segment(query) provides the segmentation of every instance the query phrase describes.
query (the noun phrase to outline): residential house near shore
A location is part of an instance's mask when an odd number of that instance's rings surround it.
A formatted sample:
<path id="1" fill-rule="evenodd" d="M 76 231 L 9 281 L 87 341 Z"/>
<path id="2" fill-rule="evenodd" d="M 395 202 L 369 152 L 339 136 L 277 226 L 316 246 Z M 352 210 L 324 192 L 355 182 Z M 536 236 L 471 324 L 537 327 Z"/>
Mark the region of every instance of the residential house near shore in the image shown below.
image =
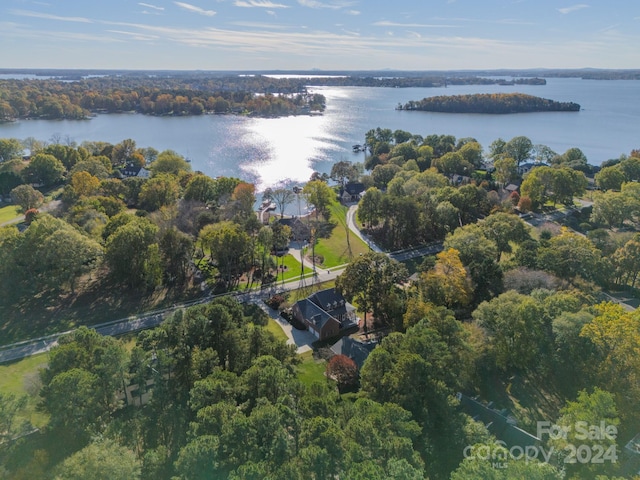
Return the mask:
<path id="1" fill-rule="evenodd" d="M 292 310 L 294 317 L 299 321 L 303 323 L 314 336 L 320 340 L 323 340 L 340 335 L 344 331 L 358 325 L 355 308 L 345 300 L 343 296 L 336 291 L 334 287 L 314 293 L 305 299 L 300 300 L 293 305 Z"/>

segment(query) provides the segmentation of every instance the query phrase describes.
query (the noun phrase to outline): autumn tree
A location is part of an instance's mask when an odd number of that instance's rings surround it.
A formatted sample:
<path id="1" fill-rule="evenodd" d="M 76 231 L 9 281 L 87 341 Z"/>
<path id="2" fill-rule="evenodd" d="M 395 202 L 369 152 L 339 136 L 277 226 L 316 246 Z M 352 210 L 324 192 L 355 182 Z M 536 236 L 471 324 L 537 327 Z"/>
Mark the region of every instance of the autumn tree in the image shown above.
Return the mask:
<path id="1" fill-rule="evenodd" d="M 88 196 L 96 192 L 100 186 L 100 180 L 96 177 L 85 171 L 80 171 L 73 174 L 71 178 L 71 185 L 75 192 L 79 196 Z"/>
<path id="2" fill-rule="evenodd" d="M 159 154 L 154 162 L 149 167 L 155 175 L 164 174 L 170 174 L 177 175 L 181 172 L 191 172 L 191 165 L 185 160 L 183 156 L 172 150 L 165 150 Z"/>
<path id="3" fill-rule="evenodd" d="M 141 187 L 138 199 L 141 207 L 149 211 L 154 211 L 159 209 L 164 206 L 172 205 L 178 198 L 180 194 L 180 186 L 175 176 L 167 174 L 154 176 L 154 177 L 144 182 Z"/>
<path id="4" fill-rule="evenodd" d="M 105 259 L 115 279 L 125 283 L 132 287 L 140 287 L 145 285 L 152 287 L 158 284 L 160 280 L 160 256 L 156 236 L 158 228 L 147 219 L 138 217 L 120 217 L 127 218 L 127 222 L 115 229 L 107 239 L 105 247 Z"/>
<path id="5" fill-rule="evenodd" d="M 546 440 L 560 453 L 560 460 L 566 465 L 568 474 L 575 478 L 596 478 L 602 475 L 611 475 L 617 473 L 617 468 L 619 452 L 617 444 L 618 430 L 620 422 L 614 396 L 606 391 L 596 387 L 591 394 L 585 390 L 579 392 L 576 400 L 567 402 L 560 412 L 561 416 L 556 420 L 555 424 L 566 431 L 566 435 L 556 436 Z M 579 448 L 584 445 L 594 452 L 602 452 L 601 458 L 603 462 L 586 462 L 574 461 L 569 455 L 574 448 Z M 591 438 L 585 438 L 585 431 L 596 427 L 600 429 L 604 424 L 604 428 Z"/>
<path id="6" fill-rule="evenodd" d="M 443 305 L 450 308 L 461 307 L 467 306 L 471 299 L 472 293 L 470 280 L 467 275 L 467 272 L 460 260 L 459 252 L 452 247 L 439 253 L 434 268 L 422 274 L 420 281 L 420 287 L 426 300 L 432 302 L 437 305 Z"/>
<path id="7" fill-rule="evenodd" d="M 601 263 L 601 254 L 589 239 L 564 228 L 560 234 L 550 239 L 548 245 L 540 248 L 538 254 L 538 264 L 544 269 L 553 273 L 557 276 L 564 279 L 572 279 L 577 276 L 590 280 L 602 280 L 603 273 L 600 267 Z"/>
<path id="8" fill-rule="evenodd" d="M 473 313 L 473 317 L 477 324 L 487 333 L 491 353 L 497 366 L 502 369 L 514 369 L 524 371 L 534 369 L 539 363 L 539 358 L 543 357 L 549 344 L 551 331 L 550 319 L 545 313 L 543 307 L 532 298 L 509 290 L 488 302 L 482 302 Z"/>
<path id="9" fill-rule="evenodd" d="M 477 224 L 470 224 L 456 230 L 445 239 L 444 245 L 445 249 L 453 248 L 459 252 L 460 261 L 468 268 L 473 284 L 474 300 L 475 304 L 499 294 L 503 287 L 502 282 L 503 274 L 495 259 L 498 258 L 498 250 L 495 243 L 485 236 L 481 226 Z"/>
<path id="10" fill-rule="evenodd" d="M 49 154 L 40 153 L 32 157 L 29 163 L 22 173 L 25 179 L 30 183 L 41 184 L 45 186 L 51 186 L 63 180 L 66 170 L 63 164 L 55 157 Z"/>
<path id="11" fill-rule="evenodd" d="M 350 358 L 344 355 L 334 355 L 327 364 L 326 371 L 327 377 L 337 380 L 338 387 L 341 391 L 346 388 L 353 387 L 358 383 L 358 369 L 356 363 Z"/>
<path id="12" fill-rule="evenodd" d="M 518 177 L 517 162 L 513 158 L 507 157 L 501 157 L 494 161 L 495 172 L 494 173 L 496 180 L 504 186 L 509 183 L 510 183 Z"/>
<path id="13" fill-rule="evenodd" d="M 577 170 L 586 171 L 588 170 L 587 159 L 583 152 L 578 148 L 574 147 L 569 149 L 561 155 L 556 155 L 550 162 L 552 166 L 565 167 Z"/>
<path id="14" fill-rule="evenodd" d="M 163 266 L 164 275 L 172 282 L 182 284 L 187 277 L 189 269 L 189 265 L 193 252 L 193 241 L 191 236 L 178 230 L 175 226 L 168 229 L 161 234 L 158 242 Z"/>
<path id="15" fill-rule="evenodd" d="M 596 385 L 610 392 L 615 396 L 617 409 L 624 422 L 637 422 L 639 416 L 637 411 L 634 407 L 640 389 L 636 380 L 640 374 L 640 361 L 636 353 L 640 347 L 640 318 L 636 312 L 626 312 L 620 305 L 609 303 L 603 303 L 596 306 L 596 316 L 582 328 L 581 335 L 592 342 L 597 352 L 597 360 L 591 367 L 596 375 Z"/>
<path id="16" fill-rule="evenodd" d="M 331 188 L 324 182 L 317 180 L 308 182 L 303 188 L 302 192 L 308 204 L 313 205 L 316 212 L 316 219 L 319 213 L 327 220 L 329 219 L 330 215 L 329 205 L 334 201 L 335 194 Z"/>
<path id="17" fill-rule="evenodd" d="M 483 163 L 482 146 L 476 141 L 472 139 L 471 141 L 465 143 L 458 151 L 466 161 L 470 164 L 475 168 L 479 168 L 482 167 Z"/>
<path id="18" fill-rule="evenodd" d="M 30 209 L 39 207 L 43 204 L 44 197 L 41 192 L 40 192 L 29 185 L 19 185 L 10 191 L 12 202 L 16 204 L 25 212 Z"/>
<path id="19" fill-rule="evenodd" d="M 230 221 L 225 221 L 219 223 L 205 226 L 201 231 L 199 235 L 199 241 L 210 253 L 210 257 L 218 268 L 225 286 L 228 289 L 236 285 L 239 279 L 239 275 L 243 272 L 246 266 L 251 244 L 249 236 L 238 224 Z"/>
<path id="20" fill-rule="evenodd" d="M 19 139 L 13 138 L 0 138 L 0 163 L 8 161 L 13 159 L 22 157 L 23 152 L 24 148 L 22 144 Z"/>
<path id="21" fill-rule="evenodd" d="M 359 175 L 359 172 L 356 166 L 351 162 L 343 160 L 333 164 L 331 170 L 330 174 L 330 178 L 343 186 L 349 181 L 356 181 Z"/>
<path id="22" fill-rule="evenodd" d="M 504 144 L 503 153 L 509 157 L 514 159 L 518 165 L 530 159 L 533 149 L 533 145 L 530 139 L 525 136 L 516 136 Z"/>
<path id="23" fill-rule="evenodd" d="M 382 203 L 383 195 L 381 191 L 374 187 L 370 187 L 364 194 L 358 205 L 358 209 L 356 213 L 358 220 L 367 227 L 376 226 L 378 223 L 382 215 Z"/>
<path id="24" fill-rule="evenodd" d="M 450 152 L 435 160 L 431 163 L 442 174 L 450 177 L 455 174 L 467 176 L 470 176 L 474 168 L 472 164 L 468 161 L 465 158 L 460 152 Z"/>
<path id="25" fill-rule="evenodd" d="M 396 285 L 406 280 L 408 273 L 405 266 L 381 253 L 369 252 L 349 264 L 343 273 L 336 280 L 336 287 L 345 297 L 349 301 L 355 301 L 359 308 L 364 312 L 366 325 L 366 313 L 372 311 L 375 318 L 380 319 L 384 318 L 383 306 L 385 298 L 395 289 Z"/>
<path id="26" fill-rule="evenodd" d="M 216 181 L 208 176 L 203 174 L 195 174 L 188 182 L 185 188 L 183 198 L 188 201 L 195 200 L 204 203 L 213 202 L 216 198 Z"/>
<path id="27" fill-rule="evenodd" d="M 111 161 L 105 156 L 98 156 L 96 157 L 89 157 L 76 163 L 70 170 L 69 173 L 72 177 L 76 172 L 87 172 L 101 180 L 107 179 L 112 171 Z"/>
<path id="28" fill-rule="evenodd" d="M 498 252 L 498 256 L 496 260 L 499 261 L 503 253 L 512 253 L 511 243 L 519 244 L 531 238 L 529 232 L 527 225 L 516 215 L 502 212 L 498 212 L 486 217 L 485 221 L 479 222 L 485 237 L 495 242 Z"/>
<path id="29" fill-rule="evenodd" d="M 136 151 L 136 142 L 132 139 L 126 139 L 121 142 L 115 145 L 112 150 L 111 155 L 111 160 L 113 165 L 116 166 L 124 165 L 133 155 Z"/>
<path id="30" fill-rule="evenodd" d="M 620 165 L 614 165 L 616 166 L 605 167 L 595 174 L 595 181 L 597 186 L 603 191 L 612 190 L 620 190 L 622 185 L 626 180 L 626 176 Z"/>
<path id="31" fill-rule="evenodd" d="M 61 337 L 58 345 L 51 352 L 47 368 L 41 371 L 43 405 L 51 417 L 50 426 L 69 436 L 65 438 L 74 443 L 103 431 L 110 417 L 120 406 L 116 393 L 123 385 L 126 360 L 125 350 L 118 340 L 98 333 L 85 327 L 80 327 L 72 333 Z"/>
<path id="32" fill-rule="evenodd" d="M 292 203 L 296 196 L 296 195 L 292 190 L 282 186 L 279 187 L 271 190 L 270 189 L 268 198 L 272 200 L 275 203 L 276 207 L 280 213 L 281 218 L 283 218 L 285 209 L 288 205 Z"/>
<path id="33" fill-rule="evenodd" d="M 638 199 L 631 198 L 619 192 L 610 191 L 600 192 L 594 196 L 594 201 L 590 220 L 595 223 L 600 224 L 606 224 L 611 231 L 614 228 L 621 228 L 627 220 L 632 220 L 634 213 L 633 204 L 638 202 Z"/>
<path id="34" fill-rule="evenodd" d="M 231 217 L 241 221 L 256 218 L 253 211 L 256 200 L 255 197 L 255 186 L 252 184 L 244 182 L 240 182 L 235 188 L 231 196 L 230 202 L 226 207 Z"/>

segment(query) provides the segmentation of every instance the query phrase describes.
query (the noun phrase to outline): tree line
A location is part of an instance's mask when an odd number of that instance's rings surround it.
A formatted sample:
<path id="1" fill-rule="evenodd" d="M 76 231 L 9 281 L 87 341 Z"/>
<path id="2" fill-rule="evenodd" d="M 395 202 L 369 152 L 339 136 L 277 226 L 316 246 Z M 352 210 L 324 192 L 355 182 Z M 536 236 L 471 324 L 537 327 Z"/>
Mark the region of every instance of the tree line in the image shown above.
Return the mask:
<path id="1" fill-rule="evenodd" d="M 55 79 L 37 80 L 0 80 L 0 120 L 5 121 L 24 118 L 58 119 L 63 118 L 75 119 L 84 118 L 96 113 L 135 112 L 152 115 L 200 115 L 206 113 L 243 113 L 264 116 L 278 116 L 322 111 L 326 102 L 321 94 L 308 94 L 304 88 L 297 84 L 293 86 L 283 82 L 281 87 L 276 79 L 261 80 L 251 77 L 238 77 L 215 79 L 210 78 L 125 76 L 89 78 L 68 82 Z"/>

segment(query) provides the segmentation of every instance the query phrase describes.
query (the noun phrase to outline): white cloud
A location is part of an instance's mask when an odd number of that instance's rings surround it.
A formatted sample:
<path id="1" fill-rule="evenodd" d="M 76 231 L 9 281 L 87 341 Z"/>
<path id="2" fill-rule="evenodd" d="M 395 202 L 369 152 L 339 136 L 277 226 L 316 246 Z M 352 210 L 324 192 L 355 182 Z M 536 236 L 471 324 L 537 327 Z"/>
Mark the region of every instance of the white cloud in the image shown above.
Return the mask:
<path id="1" fill-rule="evenodd" d="M 271 23 L 260 22 L 240 21 L 235 21 L 233 22 L 228 22 L 232 25 L 251 28 L 270 29 L 279 30 L 289 29 L 293 27 Z"/>
<path id="2" fill-rule="evenodd" d="M 179 7 L 192 12 L 207 16 L 212 16 L 216 14 L 216 12 L 211 10 L 205 10 L 201 8 L 187 3 L 179 2 L 173 2 Z"/>
<path id="3" fill-rule="evenodd" d="M 139 2 L 138 5 L 156 10 L 160 11 L 164 11 L 165 9 L 164 7 L 160 7 L 155 5 L 149 4 L 147 3 Z"/>
<path id="4" fill-rule="evenodd" d="M 93 23 L 93 21 L 87 18 L 81 17 L 70 17 L 60 16 L 38 12 L 21 10 L 10 10 L 10 13 L 17 16 L 22 16 L 26 17 L 39 18 L 51 20 L 64 21 L 70 22 L 85 23 Z"/>
<path id="5" fill-rule="evenodd" d="M 349 10 L 346 12 L 349 16 L 350 15 L 356 16 L 361 14 L 361 12 L 357 10 Z"/>
<path id="6" fill-rule="evenodd" d="M 298 3 L 302 6 L 317 9 L 324 8 L 338 10 L 352 6 L 356 3 L 355 2 L 349 1 L 334 1 L 330 3 L 325 3 L 315 0 L 298 0 Z"/>
<path id="7" fill-rule="evenodd" d="M 585 4 L 577 4 L 572 6 L 556 9 L 562 14 L 566 14 L 586 8 L 589 8 L 589 5 Z"/>
<path id="8" fill-rule="evenodd" d="M 438 24 L 428 24 L 406 23 L 402 23 L 386 21 L 373 22 L 372 26 L 389 27 L 417 28 L 456 28 L 456 25 Z"/>
<path id="9" fill-rule="evenodd" d="M 142 40 L 146 41 L 153 40 L 157 40 L 159 37 L 156 35 L 152 35 L 142 34 L 138 32 L 133 32 L 118 30 L 106 30 L 107 32 L 119 34 L 124 35 L 137 40 Z"/>
<path id="10" fill-rule="evenodd" d="M 237 7 L 250 8 L 290 8 L 286 5 L 282 4 L 274 3 L 268 0 L 236 0 L 233 5 Z"/>

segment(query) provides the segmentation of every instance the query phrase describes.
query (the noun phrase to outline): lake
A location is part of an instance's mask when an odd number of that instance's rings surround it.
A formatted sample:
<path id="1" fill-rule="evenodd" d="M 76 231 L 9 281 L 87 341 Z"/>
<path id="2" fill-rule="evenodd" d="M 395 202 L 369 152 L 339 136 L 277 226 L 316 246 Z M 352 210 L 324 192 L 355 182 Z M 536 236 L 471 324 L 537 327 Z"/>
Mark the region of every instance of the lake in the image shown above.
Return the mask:
<path id="1" fill-rule="evenodd" d="M 259 189 L 287 180 L 298 182 L 306 181 L 314 170 L 328 173 L 333 163 L 340 160 L 363 161 L 365 155 L 352 153 L 352 145 L 363 143 L 365 132 L 376 127 L 405 130 L 419 135 L 442 134 L 476 138 L 486 150 L 495 139 L 526 135 L 535 144 L 545 144 L 560 154 L 572 147 L 579 147 L 593 165 L 640 147 L 640 81 L 603 81 L 549 78 L 545 86 L 521 85 L 516 86 L 482 85 L 452 86 L 441 88 L 311 87 L 311 91 L 322 93 L 328 100 L 324 115 L 287 117 L 273 119 L 210 115 L 195 117 L 156 117 L 133 114 L 100 115 L 89 120 L 71 121 L 28 120 L 0 125 L 0 137 L 49 139 L 54 135 L 76 141 L 95 140 L 117 143 L 127 138 L 133 138 L 139 147 L 151 146 L 159 150 L 172 149 L 189 158 L 193 168 L 212 176 L 237 176 L 256 183 Z M 581 112 L 551 112 L 502 115 L 452 114 L 394 110 L 397 104 L 430 96 L 497 92 L 519 92 L 555 100 L 580 103 Z"/>

